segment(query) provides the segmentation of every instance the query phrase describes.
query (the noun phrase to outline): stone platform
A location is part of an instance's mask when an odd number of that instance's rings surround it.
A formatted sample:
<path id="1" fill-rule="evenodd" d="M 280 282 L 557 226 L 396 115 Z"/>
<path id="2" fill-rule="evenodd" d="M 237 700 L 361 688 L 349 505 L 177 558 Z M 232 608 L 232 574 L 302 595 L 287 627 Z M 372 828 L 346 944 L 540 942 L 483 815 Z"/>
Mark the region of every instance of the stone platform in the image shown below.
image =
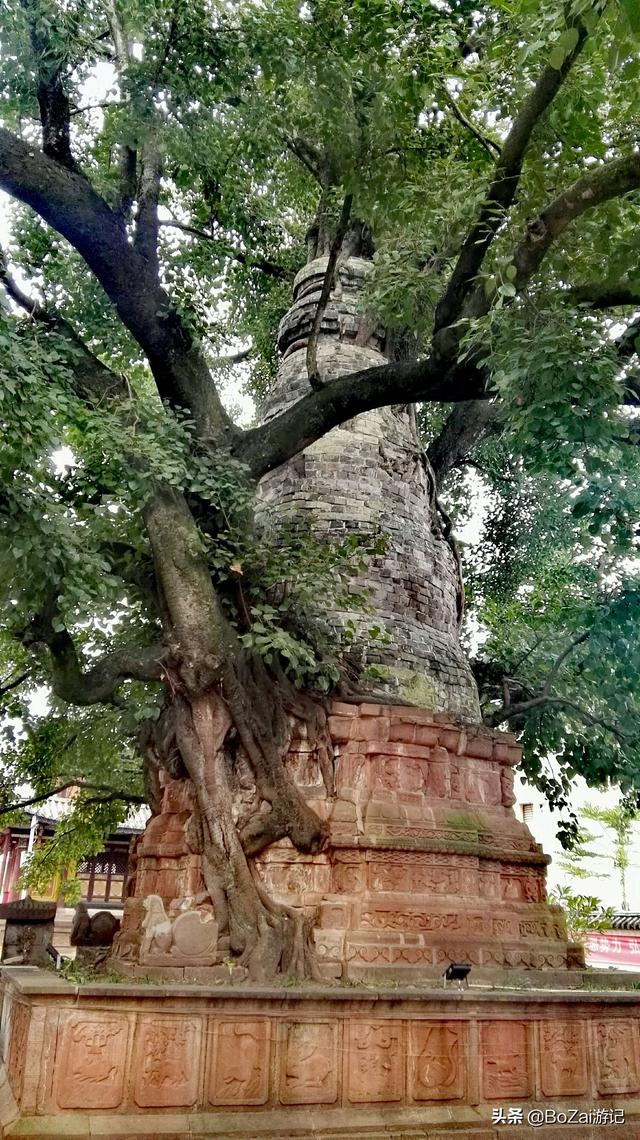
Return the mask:
<path id="1" fill-rule="evenodd" d="M 569 947 L 563 911 L 546 900 L 545 873 L 548 860 L 524 823 L 514 817 L 513 768 L 522 753 L 512 735 L 475 726 L 455 726 L 447 717 L 410 706 L 335 702 L 330 709 L 329 726 L 333 750 L 330 788 L 313 749 L 303 737 L 294 738 L 287 762 L 304 798 L 329 825 L 330 839 L 323 854 L 304 857 L 287 841 L 272 845 L 256 863 L 269 894 L 290 906 L 305 908 L 312 918 L 321 971 L 327 980 L 419 982 L 440 977 L 447 962 L 465 962 L 499 980 L 507 970 L 556 970 L 585 964 L 579 952 Z M 198 853 L 190 848 L 189 832 L 192 798 L 189 781 L 166 780 L 162 812 L 150 821 L 137 849 L 135 877 L 115 952 L 122 969 L 131 975 L 146 976 L 158 967 L 158 958 L 146 955 L 139 939 L 146 898 L 157 895 L 171 916 L 185 899 L 206 892 Z M 173 948 L 165 957 L 162 975 L 166 980 L 218 981 L 228 950 L 229 940 L 221 930 L 217 954 L 188 961 Z"/>
<path id="2" fill-rule="evenodd" d="M 590 1138 L 608 1136 L 621 1140 L 640 1138 L 640 994 L 458 990 L 403 990 L 379 992 L 356 986 L 271 989 L 98 983 L 78 988 L 44 971 L 26 967 L 2 969 L 3 1007 L 1 1025 L 3 1077 L 0 1089 L 2 1136 L 48 1140 L 106 1138 L 180 1137 L 302 1140 L 381 1140 L 395 1135 L 405 1140 L 454 1135 L 463 1140 Z M 574 1123 L 543 1126 L 514 1123 L 513 1127 L 492 1123 L 493 1110 L 510 1107 L 524 1114 L 575 1113 Z M 624 1113 L 625 1123 L 607 1124 L 615 1112 Z M 600 1111 L 602 1124 L 587 1123 Z"/>

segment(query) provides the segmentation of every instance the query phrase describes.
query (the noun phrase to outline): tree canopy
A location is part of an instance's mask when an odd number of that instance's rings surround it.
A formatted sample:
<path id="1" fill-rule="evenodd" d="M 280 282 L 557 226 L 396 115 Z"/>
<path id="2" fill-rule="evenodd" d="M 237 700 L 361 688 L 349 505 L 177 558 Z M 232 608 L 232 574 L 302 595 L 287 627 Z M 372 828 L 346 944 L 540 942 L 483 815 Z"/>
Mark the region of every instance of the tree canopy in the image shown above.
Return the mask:
<path id="1" fill-rule="evenodd" d="M 480 492 L 486 522 L 478 540 L 463 549 L 471 649 L 486 720 L 515 728 L 525 744 L 525 769 L 556 802 L 565 803 L 571 775 L 639 788 L 640 638 L 638 607 L 640 332 L 640 21 L 636 0 L 354 0 L 265 0 L 235 4 L 214 0 L 7 0 L 1 39 L 0 186 L 13 201 L 0 274 L 5 305 L 0 314 L 2 696 L 6 718 L 5 806 L 13 805 L 12 785 L 25 781 L 40 795 L 70 781 L 82 786 L 75 821 L 98 820 L 90 841 L 96 845 L 129 801 L 155 795 L 148 771 L 146 792 L 134 745 L 161 719 L 163 681 L 175 674 L 193 706 L 222 675 L 239 642 L 258 651 L 298 689 L 329 688 L 339 674 L 340 653 L 291 620 L 322 579 L 346 590 L 352 564 L 365 555 L 356 541 L 328 552 L 312 542 L 271 551 L 252 534 L 250 519 L 255 481 L 344 420 L 376 406 L 417 402 L 424 443 L 438 480 L 441 509 L 455 529 L 469 516 L 470 489 Z M 311 251 L 330 251 L 341 221 L 359 224 L 374 257 L 365 306 L 398 332 L 397 360 L 322 384 L 264 425 L 237 423 L 238 385 L 259 400 L 276 372 L 276 325 L 290 303 L 292 279 Z M 46 719 L 29 712 L 31 695 L 42 684 L 52 693 Z M 267 602 L 268 584 L 289 581 L 284 610 Z M 302 815 L 298 838 L 310 849 L 318 838 Z M 300 810 L 269 763 L 287 812 Z M 175 731 L 183 754 L 189 747 L 184 717 Z"/>

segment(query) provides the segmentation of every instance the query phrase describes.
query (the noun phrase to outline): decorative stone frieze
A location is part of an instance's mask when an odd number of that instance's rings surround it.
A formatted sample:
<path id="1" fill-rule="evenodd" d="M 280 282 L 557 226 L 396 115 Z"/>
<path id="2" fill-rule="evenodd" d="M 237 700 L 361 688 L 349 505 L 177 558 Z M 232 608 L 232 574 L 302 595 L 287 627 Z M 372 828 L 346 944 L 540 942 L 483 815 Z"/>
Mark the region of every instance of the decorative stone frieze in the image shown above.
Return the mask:
<path id="1" fill-rule="evenodd" d="M 98 984 L 77 988 L 41 970 L 2 969 L 6 1032 L 0 1113 L 2 1136 L 38 1139 L 72 1136 L 84 1140 L 97 1136 L 190 1136 L 244 1140 L 316 1137 L 327 1140 L 455 1135 L 460 1140 L 496 1140 L 495 1117 L 510 1110 L 519 1135 L 544 1140 L 593 1140 L 601 1135 L 636 1140 L 640 1130 L 640 1001 L 636 993 L 501 992 L 397 989 L 376 993 L 362 987 L 286 989 Z"/>

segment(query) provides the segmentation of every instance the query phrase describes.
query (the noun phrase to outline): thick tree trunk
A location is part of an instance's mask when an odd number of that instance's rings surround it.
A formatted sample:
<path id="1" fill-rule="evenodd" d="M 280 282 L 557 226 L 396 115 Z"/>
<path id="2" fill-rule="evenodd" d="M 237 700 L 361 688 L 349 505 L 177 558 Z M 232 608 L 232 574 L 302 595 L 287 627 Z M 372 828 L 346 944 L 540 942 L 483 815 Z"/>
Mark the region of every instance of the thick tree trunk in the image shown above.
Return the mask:
<path id="1" fill-rule="evenodd" d="M 251 859 L 273 841 L 288 837 L 299 850 L 313 854 L 321 849 L 327 838 L 326 826 L 304 801 L 284 763 L 297 720 L 314 739 L 327 790 L 331 792 L 332 777 L 330 744 L 323 705 L 296 691 L 283 674 L 269 671 L 258 656 L 243 648 L 223 612 L 212 585 L 196 525 L 181 495 L 162 487 L 147 508 L 145 518 L 153 552 L 171 660 L 167 666 L 166 707 L 158 723 L 148 729 L 144 739 L 145 751 L 154 766 L 191 778 L 195 791 L 197 814 L 192 826 L 193 840 L 201 855 L 205 885 L 215 910 L 220 932 L 229 935 L 231 953 L 255 981 L 264 981 L 279 972 L 300 977 L 317 977 L 312 941 L 313 915 L 276 904 L 261 885 Z M 241 779 L 245 782 L 245 810 L 239 811 Z"/>

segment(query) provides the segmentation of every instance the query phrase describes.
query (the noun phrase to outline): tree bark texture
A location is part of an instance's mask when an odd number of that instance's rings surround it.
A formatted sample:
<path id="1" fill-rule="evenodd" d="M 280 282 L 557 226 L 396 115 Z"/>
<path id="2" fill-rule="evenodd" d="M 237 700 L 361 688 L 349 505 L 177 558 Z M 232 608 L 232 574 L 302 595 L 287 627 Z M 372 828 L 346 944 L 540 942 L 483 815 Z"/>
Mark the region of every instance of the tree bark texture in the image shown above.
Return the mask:
<path id="1" fill-rule="evenodd" d="M 191 841 L 201 857 L 204 879 L 221 933 L 228 935 L 232 957 L 258 982 L 280 972 L 301 977 L 316 977 L 312 940 L 313 915 L 275 903 L 262 886 L 251 860 L 270 843 L 287 837 L 302 853 L 320 852 L 327 838 L 327 827 L 304 801 L 284 763 L 296 721 L 303 724 L 315 743 L 329 795 L 332 757 L 324 707 L 309 696 L 298 693 L 282 673 L 270 671 L 258 656 L 242 647 L 214 592 L 197 528 L 180 494 L 160 488 L 146 511 L 146 523 L 153 550 L 157 579 L 162 596 L 168 653 L 165 662 L 165 708 L 158 722 L 145 728 L 141 741 L 149 767 L 191 780 L 197 809 L 191 822 Z M 244 783 L 244 810 L 238 791 L 241 777 Z"/>

